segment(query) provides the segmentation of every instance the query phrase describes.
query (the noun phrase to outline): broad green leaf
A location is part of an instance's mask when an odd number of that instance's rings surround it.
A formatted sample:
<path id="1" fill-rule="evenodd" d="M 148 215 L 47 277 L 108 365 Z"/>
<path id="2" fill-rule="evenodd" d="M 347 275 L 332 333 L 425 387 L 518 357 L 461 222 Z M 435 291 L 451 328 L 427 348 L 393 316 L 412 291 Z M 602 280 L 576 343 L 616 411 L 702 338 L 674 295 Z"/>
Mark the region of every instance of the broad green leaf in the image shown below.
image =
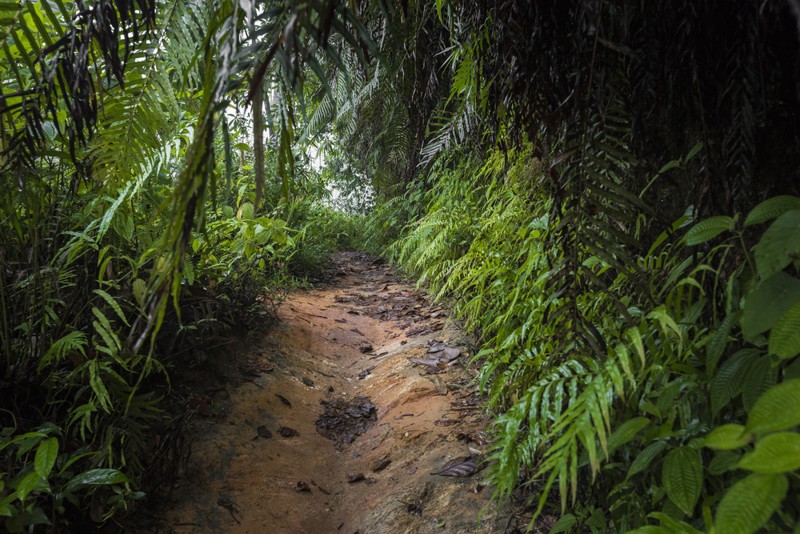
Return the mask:
<path id="1" fill-rule="evenodd" d="M 760 397 L 750 412 L 747 425 L 748 432 L 758 435 L 790 429 L 800 424 L 800 382 L 799 378 L 786 381 L 771 388 Z"/>
<path id="2" fill-rule="evenodd" d="M 743 349 L 736 352 L 722 364 L 712 382 L 710 391 L 712 412 L 716 414 L 732 399 L 741 392 L 742 385 L 744 381 L 744 375 L 751 360 L 760 356 L 759 351 L 752 349 Z"/>
<path id="3" fill-rule="evenodd" d="M 25 451 L 29 450 L 39 442 L 43 438 L 47 437 L 47 434 L 39 431 L 27 433 L 17 436 L 10 440 L 4 439 L 0 442 L 0 451 L 14 444 L 28 442 L 30 442 Z"/>
<path id="4" fill-rule="evenodd" d="M 685 522 L 678 520 L 663 512 L 654 512 L 647 515 L 651 518 L 659 520 L 662 526 L 667 527 L 673 534 L 704 534 Z"/>
<path id="5" fill-rule="evenodd" d="M 692 246 L 698 245 L 706 242 L 716 237 L 726 231 L 733 230 L 735 225 L 733 218 L 726 216 L 715 216 L 704 220 L 698 223 L 689 230 L 684 238 L 687 245 Z"/>
<path id="6" fill-rule="evenodd" d="M 237 219 L 242 220 L 249 220 L 253 219 L 254 215 L 254 208 L 253 203 L 245 202 L 240 207 L 237 213 Z"/>
<path id="7" fill-rule="evenodd" d="M 769 351 L 783 359 L 791 358 L 800 353 L 800 299 L 797 299 L 783 314 L 772 329 L 769 339 Z"/>
<path id="8" fill-rule="evenodd" d="M 600 532 L 604 531 L 608 528 L 607 521 L 605 514 L 601 508 L 595 507 L 588 519 L 585 520 L 585 525 L 591 528 L 593 532 Z"/>
<path id="9" fill-rule="evenodd" d="M 44 479 L 48 478 L 57 458 L 59 447 L 57 438 L 51 437 L 44 441 L 38 446 L 35 457 L 34 464 L 35 471 Z"/>
<path id="10" fill-rule="evenodd" d="M 647 469 L 652 461 L 666 448 L 666 442 L 662 441 L 656 441 L 640 452 L 636 459 L 631 464 L 626 477 L 629 478 L 634 475 Z"/>
<path id="11" fill-rule="evenodd" d="M 800 434 L 793 432 L 780 432 L 765 436 L 756 443 L 755 450 L 743 456 L 737 467 L 758 473 L 769 474 L 786 473 L 800 469 Z"/>
<path id="12" fill-rule="evenodd" d="M 45 480 L 35 470 L 28 473 L 19 483 L 16 490 L 17 496 L 20 501 L 24 501 L 30 493 L 38 489 L 44 489 L 48 487 Z"/>
<path id="13" fill-rule="evenodd" d="M 762 223 L 779 217 L 788 211 L 796 210 L 800 210 L 800 198 L 788 195 L 781 195 L 763 201 L 750 211 L 745 220 L 744 225 L 748 226 Z"/>
<path id="14" fill-rule="evenodd" d="M 783 376 L 785 380 L 800 378 L 800 359 L 795 359 L 794 361 L 783 369 Z"/>
<path id="15" fill-rule="evenodd" d="M 558 521 L 553 525 L 549 532 L 551 534 L 557 534 L 567 532 L 574 526 L 578 523 L 577 518 L 571 514 L 567 514 L 560 517 Z"/>
<path id="16" fill-rule="evenodd" d="M 681 510 L 691 516 L 699 498 L 703 483 L 703 472 L 699 451 L 687 447 L 681 447 L 671 451 L 666 457 L 662 469 L 662 483 L 670 500 Z"/>
<path id="17" fill-rule="evenodd" d="M 674 532 L 666 527 L 653 525 L 646 525 L 633 530 L 625 531 L 629 534 L 674 534 Z"/>
<path id="18" fill-rule="evenodd" d="M 750 361 L 747 366 L 742 383 L 742 400 L 746 411 L 750 411 L 760 396 L 776 384 L 778 371 L 777 367 L 772 365 L 772 357 L 765 354 Z"/>
<path id="19" fill-rule="evenodd" d="M 643 417 L 635 417 L 624 422 L 618 427 L 614 431 L 608 438 L 608 454 L 610 455 L 621 446 L 629 442 L 643 429 L 650 424 L 650 419 Z"/>
<path id="20" fill-rule="evenodd" d="M 747 339 L 752 339 L 757 335 L 768 330 L 774 326 L 784 313 L 788 309 L 800 299 L 800 280 L 782 272 L 778 272 L 764 281 L 746 297 L 741 322 L 742 331 Z"/>
<path id="21" fill-rule="evenodd" d="M 65 486 L 64 491 L 68 493 L 87 486 L 98 486 L 118 484 L 129 481 L 123 473 L 116 469 L 110 468 L 96 468 L 79 474 L 72 478 Z"/>
<path id="22" fill-rule="evenodd" d="M 795 210 L 783 213 L 767 230 L 754 248 L 757 269 L 760 276 L 766 278 L 777 272 L 781 271 L 794 259 L 800 257 L 800 210 Z"/>
<path id="23" fill-rule="evenodd" d="M 145 299 L 147 294 L 147 283 L 142 279 L 138 278 L 133 281 L 132 287 L 132 291 L 135 298 L 140 307 L 144 307 L 145 303 Z"/>
<path id="24" fill-rule="evenodd" d="M 728 450 L 726 451 L 721 451 L 716 454 L 709 463 L 708 468 L 709 473 L 716 476 L 720 475 L 735 468 L 736 465 L 740 459 L 741 455 L 739 453 Z"/>
<path id="25" fill-rule="evenodd" d="M 713 376 L 720 358 L 728 344 L 732 328 L 738 318 L 736 314 L 728 314 L 711 336 L 711 339 L 706 346 L 706 368 L 709 375 Z"/>
<path id="26" fill-rule="evenodd" d="M 743 425 L 735 424 L 726 424 L 712 430 L 704 439 L 703 444 L 706 447 L 717 450 L 729 450 L 741 448 L 750 442 L 751 435 L 747 434 Z"/>
<path id="27" fill-rule="evenodd" d="M 27 433 L 12 440 L 18 444 L 16 454 L 17 458 L 20 459 L 26 454 L 39 444 L 46 435 L 45 433 L 40 437 L 36 435 L 39 433 Z"/>
<path id="28" fill-rule="evenodd" d="M 784 475 L 751 474 L 733 485 L 726 493 L 722 499 L 717 510 L 715 525 L 717 533 L 746 534 L 752 534 L 761 528 L 778 508 L 788 489 L 788 482 Z"/>
<path id="29" fill-rule="evenodd" d="M 32 525 L 48 525 L 52 524 L 40 506 L 33 506 L 31 509 L 24 508 L 16 513 L 6 522 L 6 526 L 10 532 L 38 532 L 43 529 L 32 530 Z"/>

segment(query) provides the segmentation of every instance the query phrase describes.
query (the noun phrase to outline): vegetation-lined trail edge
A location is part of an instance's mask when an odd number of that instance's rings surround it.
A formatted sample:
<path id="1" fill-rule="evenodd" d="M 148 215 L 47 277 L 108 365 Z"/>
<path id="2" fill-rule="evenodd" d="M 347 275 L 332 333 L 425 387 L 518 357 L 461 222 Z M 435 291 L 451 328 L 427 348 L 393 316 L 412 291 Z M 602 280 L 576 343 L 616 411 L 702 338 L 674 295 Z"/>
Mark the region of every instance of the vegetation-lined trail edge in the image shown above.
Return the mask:
<path id="1" fill-rule="evenodd" d="M 131 519 L 168 493 L 182 465 L 193 465 L 191 423 L 219 409 L 185 383 L 220 364 L 216 351 L 236 332 L 264 329 L 294 290 L 320 284 L 324 266 L 336 250 L 369 250 L 415 278 L 433 298 L 446 303 L 479 345 L 469 364 L 488 424 L 479 473 L 499 509 L 518 502 L 529 528 L 557 532 L 708 533 L 798 532 L 800 525 L 800 196 L 800 11 L 797 0 L 635 0 L 373 1 L 121 0 L 0 2 L 0 528 L 13 533 L 130 530 Z M 235 510 L 235 498 L 216 500 L 215 508 Z M 471 460 L 447 468 L 469 470 Z"/>

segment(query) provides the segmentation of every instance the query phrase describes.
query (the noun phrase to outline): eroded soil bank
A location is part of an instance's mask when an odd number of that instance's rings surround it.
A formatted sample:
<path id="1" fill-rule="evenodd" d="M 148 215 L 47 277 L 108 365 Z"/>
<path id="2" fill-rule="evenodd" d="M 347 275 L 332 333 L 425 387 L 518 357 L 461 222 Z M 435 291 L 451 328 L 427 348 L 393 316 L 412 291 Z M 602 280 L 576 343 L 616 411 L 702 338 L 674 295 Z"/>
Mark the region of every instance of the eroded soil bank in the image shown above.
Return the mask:
<path id="1" fill-rule="evenodd" d="M 280 307 L 278 324 L 247 341 L 247 350 L 233 350 L 219 364 L 219 384 L 201 394 L 193 424 L 193 454 L 188 471 L 163 505 L 161 532 L 186 533 L 215 532 L 258 533 L 506 533 L 512 520 L 510 511 L 490 503 L 490 490 L 481 483 L 481 455 L 486 445 L 482 430 L 484 423 L 466 365 L 471 351 L 466 338 L 446 317 L 446 312 L 392 273 L 392 269 L 353 252 L 336 256 L 336 273 L 331 282 L 313 290 L 296 292 Z"/>

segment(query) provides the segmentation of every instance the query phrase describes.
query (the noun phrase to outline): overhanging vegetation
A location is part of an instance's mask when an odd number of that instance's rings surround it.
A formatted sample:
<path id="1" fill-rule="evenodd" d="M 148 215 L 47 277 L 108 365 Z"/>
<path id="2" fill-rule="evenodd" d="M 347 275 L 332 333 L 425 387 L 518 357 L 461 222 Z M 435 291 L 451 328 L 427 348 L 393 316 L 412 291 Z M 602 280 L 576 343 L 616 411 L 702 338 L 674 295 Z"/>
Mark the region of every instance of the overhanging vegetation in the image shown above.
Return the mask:
<path id="1" fill-rule="evenodd" d="M 268 313 L 255 297 L 278 303 L 284 290 L 318 271 L 330 249 L 359 245 L 388 256 L 441 298 L 448 298 L 484 344 L 475 361 L 495 424 L 490 479 L 500 500 L 522 487 L 534 516 L 546 508 L 561 517 L 553 531 L 723 532 L 794 531 L 800 519 L 797 494 L 800 386 L 800 304 L 798 259 L 800 100 L 798 15 L 795 2 L 697 2 L 583 1 L 274 3 L 185 1 L 72 3 L 59 1 L 0 3 L 0 218 L 1 457 L 0 514 L 11 532 L 49 524 L 66 529 L 123 514 L 169 473 L 182 451 L 160 449 L 147 438 L 154 425 L 180 432 L 181 418 L 167 419 L 161 410 L 171 376 L 179 375 L 197 346 L 227 327 Z M 370 187 L 376 200 L 344 215 L 323 205 L 332 184 L 343 193 Z M 324 153 L 326 168 L 316 171 L 308 154 Z"/>

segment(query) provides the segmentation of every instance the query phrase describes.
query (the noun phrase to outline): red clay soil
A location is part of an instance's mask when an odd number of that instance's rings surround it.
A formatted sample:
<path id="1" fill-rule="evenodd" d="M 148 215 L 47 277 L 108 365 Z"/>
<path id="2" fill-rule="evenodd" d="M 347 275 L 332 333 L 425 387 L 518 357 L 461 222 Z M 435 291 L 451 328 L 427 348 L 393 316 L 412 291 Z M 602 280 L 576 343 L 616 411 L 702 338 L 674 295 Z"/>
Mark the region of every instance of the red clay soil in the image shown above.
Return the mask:
<path id="1" fill-rule="evenodd" d="M 194 417 L 193 451 L 189 469 L 159 513 L 163 519 L 160 533 L 362 533 L 505 533 L 512 522 L 511 510 L 493 504 L 480 472 L 486 444 L 482 429 L 486 422 L 470 380 L 468 341 L 447 317 L 446 311 L 397 277 L 390 267 L 371 261 L 362 255 L 350 253 L 337 256 L 334 280 L 320 288 L 292 293 L 279 309 L 279 323 L 263 333 L 251 336 L 242 347 L 216 358 L 222 385 L 208 395 L 208 406 Z"/>

